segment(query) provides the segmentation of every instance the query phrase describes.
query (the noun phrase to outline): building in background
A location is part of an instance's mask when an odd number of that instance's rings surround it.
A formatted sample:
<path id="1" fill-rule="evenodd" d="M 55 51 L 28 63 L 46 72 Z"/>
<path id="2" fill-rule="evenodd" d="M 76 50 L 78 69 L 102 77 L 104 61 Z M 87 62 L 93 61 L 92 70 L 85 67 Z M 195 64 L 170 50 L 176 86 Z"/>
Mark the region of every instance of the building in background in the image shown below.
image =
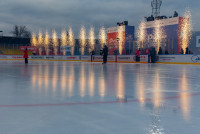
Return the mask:
<path id="1" fill-rule="evenodd" d="M 181 54 L 181 49 L 183 33 L 183 20 L 186 18 L 180 17 L 174 17 L 172 18 L 166 18 L 158 20 L 148 21 L 145 23 L 146 27 L 146 40 L 145 47 L 150 47 L 152 46 L 157 47 L 157 43 L 155 39 L 156 33 L 156 28 L 159 27 L 157 31 L 161 39 L 160 40 L 160 45 L 164 51 L 166 50 L 171 54 Z M 189 19 L 188 22 L 189 24 Z"/>
<path id="2" fill-rule="evenodd" d="M 107 29 L 107 44 L 109 49 L 109 53 L 110 55 L 117 54 L 124 55 L 133 54 L 133 44 L 135 28 L 134 26 L 130 26 L 128 25 L 128 21 L 125 21 L 121 23 L 117 23 L 118 26 L 114 27 L 111 27 Z"/>

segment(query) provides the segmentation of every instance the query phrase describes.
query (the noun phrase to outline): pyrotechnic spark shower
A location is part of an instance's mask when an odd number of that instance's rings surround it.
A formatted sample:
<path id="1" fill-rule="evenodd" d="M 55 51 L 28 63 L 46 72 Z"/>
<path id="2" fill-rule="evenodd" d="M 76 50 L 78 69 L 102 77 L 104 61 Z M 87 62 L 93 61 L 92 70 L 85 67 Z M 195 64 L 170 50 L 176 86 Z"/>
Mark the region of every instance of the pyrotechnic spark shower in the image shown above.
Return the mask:
<path id="1" fill-rule="evenodd" d="M 123 52 L 122 48 L 123 50 L 123 42 L 124 38 L 123 33 L 124 35 L 123 30 L 124 27 L 123 26 L 119 26 L 118 31 L 118 42 L 119 54 L 122 55 L 122 50 Z"/>
<path id="2" fill-rule="evenodd" d="M 103 47 L 106 43 L 106 31 L 103 25 L 100 29 L 99 34 L 99 40 L 101 47 L 102 49 Z"/>
<path id="3" fill-rule="evenodd" d="M 57 34 L 55 30 L 53 30 L 52 33 L 52 41 L 54 49 L 54 54 L 57 55 L 57 53 L 58 41 Z"/>
<path id="4" fill-rule="evenodd" d="M 86 31 L 84 26 L 81 26 L 81 28 L 79 36 L 79 42 L 81 45 L 81 54 L 84 55 L 85 48 L 86 42 Z"/>
<path id="5" fill-rule="evenodd" d="M 50 41 L 48 31 L 46 31 L 45 34 L 44 41 L 44 45 L 46 53 L 46 55 L 49 55 L 49 47 Z"/>
<path id="6" fill-rule="evenodd" d="M 137 33 L 138 43 L 138 48 L 143 48 L 144 47 L 144 43 L 146 36 L 146 32 L 145 28 L 146 26 L 144 22 L 141 22 L 138 29 Z"/>
<path id="7" fill-rule="evenodd" d="M 161 21 L 160 20 L 156 20 L 155 23 L 154 37 L 154 41 L 157 45 L 156 49 L 157 53 L 158 53 L 160 46 L 161 48 L 161 43 L 164 38 L 166 37 L 165 34 L 164 30 L 161 25 Z"/>
<path id="8" fill-rule="evenodd" d="M 68 42 L 71 47 L 72 45 L 72 48 L 71 55 L 75 55 L 74 54 L 75 40 L 72 28 L 70 27 L 69 26 L 68 37 Z"/>
<path id="9" fill-rule="evenodd" d="M 181 46 L 183 50 L 183 53 L 186 54 L 186 49 L 189 45 L 190 40 L 191 38 L 192 24 L 191 14 L 189 10 L 187 10 L 184 15 L 184 16 L 181 26 L 182 27 L 181 30 L 182 28 L 181 35 L 181 42 L 182 46 Z"/>
<path id="10" fill-rule="evenodd" d="M 93 51 L 95 48 L 95 36 L 94 27 L 92 27 L 90 28 L 89 37 L 90 51 L 89 52 Z"/>
<path id="11" fill-rule="evenodd" d="M 33 46 L 37 46 L 37 40 L 36 35 L 37 34 L 33 33 L 31 39 L 31 45 Z"/>
<path id="12" fill-rule="evenodd" d="M 42 55 L 43 41 L 43 36 L 41 31 L 39 31 L 38 38 L 38 42 L 37 40 L 39 49 L 39 54 Z"/>
<path id="13" fill-rule="evenodd" d="M 66 46 L 67 44 L 67 36 L 66 31 L 67 30 L 63 29 L 61 35 L 61 44 L 62 46 Z M 66 51 L 65 52 L 64 50 L 63 55 L 66 55 Z"/>

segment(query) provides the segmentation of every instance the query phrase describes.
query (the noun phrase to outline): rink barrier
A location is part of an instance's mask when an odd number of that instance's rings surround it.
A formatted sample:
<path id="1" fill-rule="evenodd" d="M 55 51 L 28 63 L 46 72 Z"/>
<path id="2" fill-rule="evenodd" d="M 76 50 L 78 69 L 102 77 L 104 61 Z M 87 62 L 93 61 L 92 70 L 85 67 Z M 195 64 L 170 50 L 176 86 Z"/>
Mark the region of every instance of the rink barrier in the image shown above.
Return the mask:
<path id="1" fill-rule="evenodd" d="M 43 56 L 33 55 L 34 56 L 29 56 L 29 60 L 36 60 L 53 61 L 72 61 L 89 62 L 102 62 L 103 60 L 103 56 L 99 55 L 93 55 L 75 56 L 50 56 L 52 55 L 47 56 Z M 108 55 L 107 60 L 109 62 L 127 63 L 136 63 L 135 56 L 136 55 Z M 0 60 L 24 60 L 23 55 L 0 55 Z M 141 62 L 139 63 L 148 63 L 148 56 L 146 55 L 141 55 Z"/>
<path id="2" fill-rule="evenodd" d="M 190 55 L 158 55 L 157 59 L 157 63 L 168 64 L 195 64 L 199 65 L 200 63 L 200 55 L 192 55 L 188 54 Z"/>

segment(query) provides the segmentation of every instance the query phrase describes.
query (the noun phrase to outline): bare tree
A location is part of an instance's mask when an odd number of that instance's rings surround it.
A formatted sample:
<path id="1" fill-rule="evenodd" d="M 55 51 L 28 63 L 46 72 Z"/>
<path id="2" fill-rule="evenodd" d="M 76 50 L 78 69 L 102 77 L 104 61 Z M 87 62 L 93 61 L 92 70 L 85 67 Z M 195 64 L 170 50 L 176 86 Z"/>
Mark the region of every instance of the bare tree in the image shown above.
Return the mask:
<path id="1" fill-rule="evenodd" d="M 12 33 L 14 37 L 16 37 L 23 38 L 21 37 L 27 38 L 31 37 L 31 33 L 27 28 L 26 26 L 21 26 L 15 25 L 13 29 L 14 30 L 10 32 Z"/>

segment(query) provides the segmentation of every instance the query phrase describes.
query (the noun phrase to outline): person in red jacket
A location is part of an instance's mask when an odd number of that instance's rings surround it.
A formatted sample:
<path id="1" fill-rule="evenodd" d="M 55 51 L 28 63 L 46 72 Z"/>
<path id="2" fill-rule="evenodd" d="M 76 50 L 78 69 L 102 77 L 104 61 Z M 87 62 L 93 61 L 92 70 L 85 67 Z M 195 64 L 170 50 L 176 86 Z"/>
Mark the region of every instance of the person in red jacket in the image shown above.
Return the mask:
<path id="1" fill-rule="evenodd" d="M 24 52 L 24 56 L 23 56 L 25 59 L 25 64 L 28 64 L 28 52 L 27 47 Z"/>
<path id="2" fill-rule="evenodd" d="M 140 49 L 139 49 L 137 50 L 136 51 L 136 62 L 140 62 Z"/>

